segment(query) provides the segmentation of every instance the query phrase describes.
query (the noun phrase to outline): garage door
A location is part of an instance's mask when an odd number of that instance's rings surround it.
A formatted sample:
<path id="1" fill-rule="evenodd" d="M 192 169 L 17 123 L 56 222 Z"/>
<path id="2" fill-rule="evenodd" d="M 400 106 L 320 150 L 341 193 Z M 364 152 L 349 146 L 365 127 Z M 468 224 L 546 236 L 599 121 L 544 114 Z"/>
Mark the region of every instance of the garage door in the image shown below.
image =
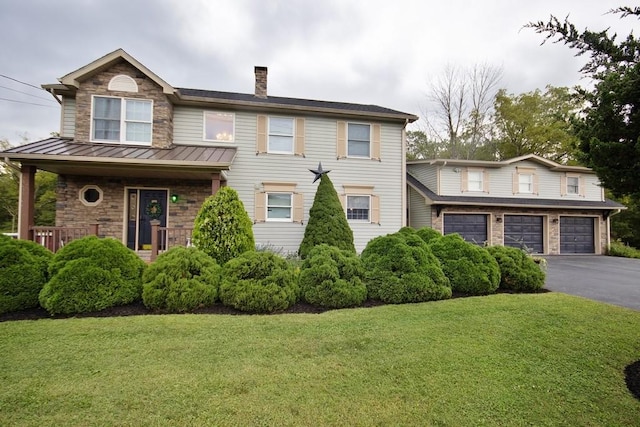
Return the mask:
<path id="1" fill-rule="evenodd" d="M 444 214 L 444 234 L 459 233 L 466 241 L 482 245 L 487 241 L 487 215 L 477 214 Z"/>
<path id="2" fill-rule="evenodd" d="M 571 253 L 587 253 L 591 254 L 595 253 L 594 238 L 594 218 L 582 217 L 560 217 L 560 253 L 564 254 Z"/>
<path id="3" fill-rule="evenodd" d="M 524 249 L 530 252 L 537 253 L 544 253 L 543 236 L 543 216 L 514 215 L 504 215 L 504 245 Z"/>

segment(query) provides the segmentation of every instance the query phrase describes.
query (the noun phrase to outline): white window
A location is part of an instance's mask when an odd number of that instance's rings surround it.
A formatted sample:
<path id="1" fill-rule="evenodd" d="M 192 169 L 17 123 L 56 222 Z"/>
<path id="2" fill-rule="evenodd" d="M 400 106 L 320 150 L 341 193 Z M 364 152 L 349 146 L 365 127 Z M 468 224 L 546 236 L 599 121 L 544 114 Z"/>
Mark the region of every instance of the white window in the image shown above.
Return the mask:
<path id="1" fill-rule="evenodd" d="M 533 194 L 533 174 L 520 173 L 518 176 L 518 186 L 519 184 L 518 191 L 520 193 L 526 193 Z"/>
<path id="2" fill-rule="evenodd" d="M 268 152 L 273 153 L 280 153 L 293 154 L 294 140 L 294 118 L 273 117 L 269 117 L 268 144 Z"/>
<path id="3" fill-rule="evenodd" d="M 203 139 L 207 141 L 226 142 L 234 142 L 234 113 L 229 113 L 210 111 L 204 111 L 204 134 Z"/>
<path id="4" fill-rule="evenodd" d="M 347 140 L 347 157 L 360 157 L 369 158 L 370 156 L 371 126 L 368 124 L 364 124 L 348 123 Z"/>
<path id="5" fill-rule="evenodd" d="M 346 209 L 347 219 L 350 220 L 364 221 L 369 222 L 370 220 L 370 210 L 371 196 L 367 195 L 347 195 L 346 204 L 347 205 Z"/>
<path id="6" fill-rule="evenodd" d="M 566 190 L 567 194 L 572 195 L 576 195 L 580 194 L 579 189 L 580 191 L 580 181 L 579 177 L 575 176 L 568 176 L 566 179 L 566 186 L 567 186 Z"/>
<path id="7" fill-rule="evenodd" d="M 266 219 L 269 221 L 292 222 L 292 193 L 267 193 L 267 202 L 266 206 L 267 212 Z"/>
<path id="8" fill-rule="evenodd" d="M 148 100 L 115 98 L 111 97 L 104 97 L 94 96 L 93 101 L 92 141 L 119 142 L 150 143 L 152 132 L 152 101 Z"/>
<path id="9" fill-rule="evenodd" d="M 484 191 L 484 184 L 483 182 L 484 172 L 482 171 L 469 170 L 467 173 L 467 187 L 468 191 L 477 191 L 479 192 Z"/>

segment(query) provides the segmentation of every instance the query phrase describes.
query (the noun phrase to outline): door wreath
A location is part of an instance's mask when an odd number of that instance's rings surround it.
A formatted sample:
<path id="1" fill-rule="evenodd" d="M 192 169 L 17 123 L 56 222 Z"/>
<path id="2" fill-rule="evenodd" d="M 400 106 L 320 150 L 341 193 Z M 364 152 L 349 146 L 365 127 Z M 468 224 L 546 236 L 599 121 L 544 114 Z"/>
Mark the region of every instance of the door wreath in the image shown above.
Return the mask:
<path id="1" fill-rule="evenodd" d="M 154 200 L 153 200 L 146 206 L 145 210 L 145 214 L 149 216 L 151 220 L 156 220 L 160 218 L 163 212 L 162 211 L 162 207 L 158 201 Z"/>

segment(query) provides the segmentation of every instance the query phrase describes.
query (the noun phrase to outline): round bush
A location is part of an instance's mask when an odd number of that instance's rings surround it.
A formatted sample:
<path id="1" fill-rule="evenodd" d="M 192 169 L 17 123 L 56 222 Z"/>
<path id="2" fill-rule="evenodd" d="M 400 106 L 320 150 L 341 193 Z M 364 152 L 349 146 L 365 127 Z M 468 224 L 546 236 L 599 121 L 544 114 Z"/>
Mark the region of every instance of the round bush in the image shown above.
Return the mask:
<path id="1" fill-rule="evenodd" d="M 43 288 L 39 296 L 40 303 L 51 315 L 62 313 L 67 314 L 96 311 L 119 305 L 127 304 L 140 299 L 142 290 L 142 274 L 145 268 L 145 263 L 132 251 L 115 239 L 100 239 L 95 236 L 88 236 L 69 243 L 54 254 L 49 267 L 50 280 Z"/>
<path id="2" fill-rule="evenodd" d="M 405 232 L 376 237 L 368 243 L 361 256 L 365 270 L 365 280 L 369 298 L 396 304 L 445 299 L 450 298 L 452 293 L 447 277 L 443 273 L 440 263 L 430 252 L 425 243 L 413 233 Z"/>
<path id="3" fill-rule="evenodd" d="M 307 302 L 314 305 L 331 308 L 340 308 L 358 306 L 366 299 L 367 293 L 366 287 L 363 282 L 364 270 L 361 260 L 353 253 L 326 244 L 322 244 L 312 249 L 303 263 L 299 279 L 302 298 Z"/>
<path id="4" fill-rule="evenodd" d="M 284 259 L 270 252 L 261 252 L 249 251 L 227 262 L 223 267 L 223 278 L 220 288 L 220 299 L 223 304 L 245 312 L 266 313 L 280 310 L 284 310 L 292 305 L 297 301 L 299 293 L 297 282 L 297 276 L 292 266 Z"/>
<path id="5" fill-rule="evenodd" d="M 154 310 L 164 310 L 170 312 L 183 312 L 206 306 L 212 305 L 216 300 L 221 277 L 221 267 L 210 257 L 198 248 L 174 247 L 159 256 L 153 264 L 147 268 L 143 275 L 143 289 L 142 298 L 145 306 Z"/>
<path id="6" fill-rule="evenodd" d="M 53 254 L 43 247 L 34 242 L 23 240 L 0 239 L 0 314 L 39 306 L 38 296 L 48 279 L 48 264 Z"/>
<path id="7" fill-rule="evenodd" d="M 442 234 L 436 230 L 430 227 L 422 227 L 416 231 L 416 233 L 424 242 L 429 243 L 434 240 L 436 240 L 442 237 Z"/>
<path id="8" fill-rule="evenodd" d="M 525 292 L 534 292 L 544 287 L 546 277 L 545 273 L 530 255 L 519 249 L 511 247 L 499 246 L 492 246 L 487 248 L 488 252 L 497 260 L 501 273 L 500 289 Z"/>
<path id="9" fill-rule="evenodd" d="M 216 194 L 206 199 L 199 211 L 194 221 L 193 240 L 194 245 L 205 252 L 221 265 L 246 251 L 255 250 L 255 242 L 252 228 L 253 224 L 235 190 L 229 187 L 221 187 Z"/>
<path id="10" fill-rule="evenodd" d="M 498 264 L 485 248 L 466 242 L 457 234 L 448 234 L 438 239 L 432 240 L 429 246 L 434 254 L 441 262 L 445 275 L 449 278 L 453 291 L 469 295 L 483 295 L 492 293 L 496 291 L 500 282 L 500 270 Z"/>

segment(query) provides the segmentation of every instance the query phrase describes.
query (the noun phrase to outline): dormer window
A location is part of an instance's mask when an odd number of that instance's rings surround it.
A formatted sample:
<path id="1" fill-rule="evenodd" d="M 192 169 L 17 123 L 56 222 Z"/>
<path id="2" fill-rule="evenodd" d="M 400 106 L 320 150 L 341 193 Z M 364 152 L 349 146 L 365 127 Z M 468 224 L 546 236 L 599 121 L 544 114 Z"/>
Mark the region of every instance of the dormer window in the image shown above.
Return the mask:
<path id="1" fill-rule="evenodd" d="M 152 114 L 153 106 L 151 100 L 133 99 L 110 97 L 94 96 L 92 112 L 92 141 L 103 142 L 132 143 L 139 143 L 150 144 L 152 132 Z"/>

